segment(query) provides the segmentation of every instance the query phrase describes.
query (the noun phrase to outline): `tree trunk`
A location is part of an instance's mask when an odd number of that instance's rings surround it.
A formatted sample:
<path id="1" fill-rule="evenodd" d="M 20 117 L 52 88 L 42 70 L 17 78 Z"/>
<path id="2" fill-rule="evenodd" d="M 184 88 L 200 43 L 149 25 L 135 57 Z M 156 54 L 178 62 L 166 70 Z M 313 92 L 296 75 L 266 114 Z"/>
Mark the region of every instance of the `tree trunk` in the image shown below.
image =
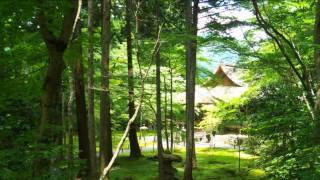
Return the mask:
<path id="1" fill-rule="evenodd" d="M 161 132 L 162 128 L 161 113 L 161 77 L 160 72 L 161 70 L 160 65 L 161 67 L 160 49 L 160 41 L 156 41 L 156 51 L 155 55 L 156 67 L 156 122 L 157 140 L 158 160 L 159 165 L 158 166 L 158 176 L 160 180 L 164 179 L 165 174 L 164 173 L 164 166 L 163 151 L 162 136 Z M 159 0 L 156 0 L 156 4 L 155 9 L 156 7 L 157 27 L 158 25 L 157 32 L 158 32 L 160 24 L 159 15 L 160 15 L 159 8 Z"/>
<path id="2" fill-rule="evenodd" d="M 60 137 L 61 131 L 53 131 L 53 127 L 57 127 L 54 129 L 59 129 L 61 125 L 61 105 L 60 107 L 61 79 L 62 73 L 65 68 L 65 65 L 63 59 L 63 55 L 64 51 L 59 51 L 55 45 L 51 44 L 47 46 L 50 47 L 49 54 L 49 61 L 48 68 L 43 87 L 43 94 L 41 99 L 42 101 L 42 112 L 40 129 L 40 133 L 42 137 L 42 142 L 60 144 L 61 140 L 61 135 Z"/>
<path id="3" fill-rule="evenodd" d="M 61 114 L 62 128 L 63 132 L 62 139 L 62 145 L 64 145 L 65 147 L 66 143 L 66 138 L 67 140 L 66 136 L 67 134 L 66 131 L 67 133 L 67 128 L 65 116 L 65 94 L 62 89 L 61 102 Z"/>
<path id="4" fill-rule="evenodd" d="M 159 179 L 163 179 L 164 175 L 163 166 L 163 152 L 162 137 L 161 132 L 162 128 L 161 111 L 161 89 L 160 70 L 160 51 L 159 49 L 156 53 L 156 95 L 156 121 L 157 139 L 158 158 L 159 164 Z M 156 45 L 159 46 L 161 45 Z"/>
<path id="5" fill-rule="evenodd" d="M 187 34 L 191 37 L 187 37 L 186 48 L 186 159 L 185 166 L 184 179 L 189 180 L 193 179 L 192 174 L 193 161 L 194 151 L 194 126 L 195 114 L 194 109 L 195 101 L 194 103 L 195 97 L 195 87 L 196 65 L 196 60 L 197 42 L 196 38 L 197 34 L 197 24 L 198 4 L 198 0 L 186 0 L 186 22 Z M 192 1 L 194 5 L 192 10 Z"/>
<path id="6" fill-rule="evenodd" d="M 89 132 L 90 154 L 90 176 L 92 180 L 97 179 L 98 176 L 97 171 L 97 166 L 96 149 L 95 128 L 95 124 L 94 103 L 94 88 L 93 90 L 94 84 L 94 39 L 93 41 L 94 35 L 94 4 L 93 0 L 88 0 L 88 128 Z"/>
<path id="7" fill-rule="evenodd" d="M 166 82 L 166 78 L 164 74 L 164 90 L 165 96 L 164 111 L 164 118 L 165 130 L 166 146 L 166 151 L 169 151 L 169 137 L 168 130 L 167 115 L 167 91 Z"/>
<path id="8" fill-rule="evenodd" d="M 46 151 L 45 148 L 53 145 L 61 145 L 63 133 L 62 129 L 61 108 L 61 79 L 62 73 L 65 68 L 65 65 L 63 59 L 63 51 L 56 50 L 56 46 L 51 44 L 48 45 L 49 55 L 49 61 L 47 73 L 44 81 L 43 88 L 43 93 L 41 99 L 41 109 L 40 132 L 40 138 L 38 142 L 43 145 L 37 150 L 41 151 Z M 33 174 L 38 177 L 46 171 L 48 171 L 51 163 L 50 164 L 51 159 L 46 157 L 42 157 L 35 161 Z"/>
<path id="9" fill-rule="evenodd" d="M 67 152 L 68 170 L 68 180 L 73 180 L 74 178 L 72 173 L 73 169 L 73 126 L 72 111 L 74 94 L 73 87 L 73 79 L 71 76 L 69 79 L 69 99 L 67 103 L 67 137 L 68 141 Z"/>
<path id="10" fill-rule="evenodd" d="M 315 119 L 314 138 L 314 140 L 315 144 L 319 145 L 320 143 L 320 47 L 319 49 L 320 43 L 320 0 L 317 0 L 316 5 L 315 23 L 314 36 L 314 42 L 315 46 L 314 53 L 314 59 L 316 70 L 316 79 L 317 89 L 315 105 L 314 109 L 315 113 L 314 112 Z"/>
<path id="11" fill-rule="evenodd" d="M 129 119 L 132 117 L 135 111 L 134 96 L 134 76 L 132 58 L 132 48 L 131 27 L 131 22 L 132 4 L 131 0 L 126 0 L 126 30 L 127 44 L 128 72 L 128 90 L 129 96 L 128 109 Z M 130 149 L 130 157 L 139 157 L 141 156 L 141 152 L 138 141 L 137 134 L 137 126 L 135 122 L 133 122 L 130 127 L 129 135 Z"/>
<path id="12" fill-rule="evenodd" d="M 76 53 L 75 54 L 73 73 L 75 93 L 76 110 L 77 124 L 78 133 L 79 153 L 79 159 L 84 160 L 85 162 L 85 167 L 79 171 L 78 177 L 89 179 L 90 171 L 90 146 L 88 130 L 88 123 L 86 107 L 85 96 L 84 78 L 82 58 L 82 52 L 81 29 L 81 23 L 79 22 L 77 26 L 77 30 L 76 35 L 74 39 L 72 47 Z"/>
<path id="13" fill-rule="evenodd" d="M 106 165 L 107 166 L 112 157 L 112 136 L 111 127 L 110 104 L 109 78 L 110 43 L 111 39 L 111 25 L 110 21 L 111 9 L 111 0 L 102 0 L 102 32 L 101 39 L 102 37 L 101 45 L 102 49 L 101 68 L 101 84 L 102 92 L 101 90 L 100 111 L 100 124 L 101 128 L 100 133 L 100 167 L 102 171 Z"/>
<path id="14" fill-rule="evenodd" d="M 170 138 L 171 142 L 170 151 L 173 152 L 173 146 L 174 142 L 173 133 L 173 75 L 171 63 L 171 59 L 169 59 L 169 63 L 170 75 Z"/>

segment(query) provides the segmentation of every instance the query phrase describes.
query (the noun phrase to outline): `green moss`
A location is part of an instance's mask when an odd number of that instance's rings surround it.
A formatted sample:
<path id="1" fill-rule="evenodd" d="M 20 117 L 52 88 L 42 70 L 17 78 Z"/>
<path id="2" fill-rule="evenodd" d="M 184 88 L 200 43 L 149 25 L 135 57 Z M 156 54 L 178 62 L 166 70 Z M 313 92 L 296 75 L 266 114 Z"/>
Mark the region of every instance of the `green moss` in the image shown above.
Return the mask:
<path id="1" fill-rule="evenodd" d="M 250 155 L 242 153 L 243 158 L 241 158 L 241 169 L 239 173 L 238 168 L 238 155 L 235 150 L 217 149 L 210 149 L 206 148 L 204 149 L 197 149 L 197 166 L 194 170 L 194 179 L 198 180 L 219 179 L 227 180 L 248 179 L 254 180 L 259 179 L 263 179 L 265 175 L 263 170 L 252 167 L 254 157 Z M 117 161 L 117 165 L 113 168 L 110 174 L 110 180 L 123 180 L 127 179 L 140 180 L 152 180 L 157 178 L 157 162 L 151 158 L 154 154 L 151 152 L 144 152 L 145 157 L 138 159 L 130 159 L 127 154 L 121 155 Z M 177 174 L 177 179 L 182 179 L 183 175 L 184 167 L 184 163 L 175 163 L 174 165 L 178 171 Z M 184 150 L 180 149 L 175 151 L 175 154 L 177 154 L 184 158 L 185 154 Z"/>

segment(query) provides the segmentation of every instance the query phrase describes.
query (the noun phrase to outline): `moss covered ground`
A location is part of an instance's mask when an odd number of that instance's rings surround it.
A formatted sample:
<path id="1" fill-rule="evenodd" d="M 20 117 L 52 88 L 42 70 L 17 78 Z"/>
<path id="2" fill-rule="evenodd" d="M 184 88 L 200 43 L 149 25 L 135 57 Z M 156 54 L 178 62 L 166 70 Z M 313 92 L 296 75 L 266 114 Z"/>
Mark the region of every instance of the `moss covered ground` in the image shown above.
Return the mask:
<path id="1" fill-rule="evenodd" d="M 238 151 L 231 149 L 214 149 L 205 148 L 201 149 L 197 149 L 197 166 L 194 170 L 193 176 L 195 180 L 238 180 L 247 179 L 249 180 L 264 179 L 264 171 L 255 167 L 255 157 L 249 154 L 243 153 L 240 154 L 241 159 L 240 161 L 241 167 L 239 172 L 238 165 L 239 160 L 238 157 Z M 123 154 L 118 158 L 117 163 L 113 168 L 110 174 L 110 180 L 123 180 L 127 179 L 138 180 L 150 180 L 157 179 L 157 162 L 152 158 L 155 154 L 152 152 L 144 152 L 144 157 L 137 159 L 130 159 L 127 154 Z M 183 161 L 179 163 L 174 163 L 174 165 L 177 170 L 177 179 L 182 179 L 183 175 L 183 170 L 184 166 Z M 173 153 L 179 155 L 184 158 L 185 154 L 184 150 L 178 149 Z"/>

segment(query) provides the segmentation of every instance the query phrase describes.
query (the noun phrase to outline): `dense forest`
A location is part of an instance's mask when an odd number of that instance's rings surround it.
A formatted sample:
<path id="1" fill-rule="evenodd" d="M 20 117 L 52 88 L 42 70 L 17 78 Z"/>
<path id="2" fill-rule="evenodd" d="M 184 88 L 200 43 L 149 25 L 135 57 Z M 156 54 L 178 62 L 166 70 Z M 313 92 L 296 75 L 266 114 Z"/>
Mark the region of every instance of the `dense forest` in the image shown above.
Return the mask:
<path id="1" fill-rule="evenodd" d="M 181 179 L 189 180 L 196 179 L 301 179 L 312 180 L 320 179 L 320 0 L 79 0 L 1 0 L 0 8 L 0 180 L 31 179 L 89 179 L 141 180 L 158 179 L 162 180 Z"/>

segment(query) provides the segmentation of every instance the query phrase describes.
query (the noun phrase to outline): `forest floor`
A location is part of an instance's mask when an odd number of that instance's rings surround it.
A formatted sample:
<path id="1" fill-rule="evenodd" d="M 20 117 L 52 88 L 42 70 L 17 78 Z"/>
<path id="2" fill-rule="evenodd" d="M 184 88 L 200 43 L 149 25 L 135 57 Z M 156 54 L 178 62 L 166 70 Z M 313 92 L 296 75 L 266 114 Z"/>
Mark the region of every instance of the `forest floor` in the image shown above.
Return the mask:
<path id="1" fill-rule="evenodd" d="M 232 149 L 210 148 L 197 148 L 196 152 L 197 154 L 197 166 L 194 170 L 193 176 L 195 180 L 238 180 L 246 179 L 250 180 L 263 179 L 265 175 L 263 170 L 256 168 L 255 165 L 256 157 L 252 156 L 252 155 L 241 152 L 241 162 L 240 160 L 241 167 L 239 173 L 238 166 L 239 165 L 238 152 Z M 117 163 L 113 168 L 110 173 L 110 180 L 123 180 L 127 179 L 138 180 L 152 180 L 156 179 L 157 175 L 157 162 L 152 158 L 155 154 L 152 152 L 144 152 L 144 157 L 137 159 L 130 159 L 126 153 L 120 155 L 117 161 Z M 174 163 L 174 165 L 177 170 L 177 178 L 182 180 L 183 174 L 183 168 L 184 164 L 181 162 L 177 163 Z M 180 155 L 183 159 L 185 157 L 185 153 L 183 149 L 178 149 L 174 151 L 174 154 Z"/>

